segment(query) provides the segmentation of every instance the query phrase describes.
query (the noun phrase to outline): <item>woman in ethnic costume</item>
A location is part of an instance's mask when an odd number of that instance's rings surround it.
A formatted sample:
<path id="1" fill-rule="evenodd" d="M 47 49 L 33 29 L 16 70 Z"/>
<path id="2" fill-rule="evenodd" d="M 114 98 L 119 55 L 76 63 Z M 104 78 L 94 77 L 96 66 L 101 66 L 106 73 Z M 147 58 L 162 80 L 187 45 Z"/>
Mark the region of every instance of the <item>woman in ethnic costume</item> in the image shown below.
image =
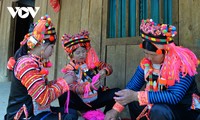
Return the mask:
<path id="1" fill-rule="evenodd" d="M 25 35 L 24 39 L 21 43 L 21 46 L 15 54 L 15 56 L 10 58 L 9 62 L 7 67 L 13 70 L 14 79 L 12 79 L 11 83 L 11 87 L 7 109 L 7 113 L 4 120 L 20 120 L 24 119 L 35 120 L 56 120 L 60 119 L 65 120 L 77 120 L 77 114 L 75 110 L 66 111 L 69 113 L 64 113 L 64 109 L 58 108 L 50 107 L 50 103 L 60 96 L 60 95 L 69 90 L 68 84 L 66 83 L 67 79 L 62 77 L 52 81 L 48 81 L 47 77 L 49 72 L 48 72 L 47 68 L 52 66 L 51 62 L 47 59 L 52 55 L 53 50 L 56 40 L 56 34 L 55 29 L 51 21 L 50 17 L 47 15 L 42 17 L 39 21 L 34 24 L 34 27 L 32 32 Z"/>
<path id="2" fill-rule="evenodd" d="M 180 46 L 176 46 L 172 39 L 176 34 L 176 29 L 174 26 L 165 24 L 156 24 L 151 18 L 146 20 L 142 20 L 140 27 L 141 36 L 143 41 L 139 46 L 144 49 L 145 56 L 142 60 L 130 82 L 127 84 L 126 89 L 120 91 L 115 94 L 119 96 L 114 98 L 116 102 L 112 110 L 110 110 L 106 116 L 106 120 L 115 119 L 116 115 L 123 110 L 124 105 L 128 104 L 132 120 L 148 119 L 153 120 L 195 120 L 199 114 L 199 109 L 200 107 L 197 87 L 195 81 L 195 77 L 194 77 L 197 72 L 198 60 L 194 53 L 188 49 Z M 143 85 L 147 85 L 146 86 L 145 90 L 141 90 Z"/>
<path id="3" fill-rule="evenodd" d="M 115 92 L 119 91 L 119 89 L 118 88 L 110 89 L 104 89 L 102 88 L 100 79 L 102 79 L 108 76 L 112 73 L 112 67 L 108 64 L 101 61 L 99 61 L 98 57 L 95 52 L 94 48 L 91 47 L 89 35 L 88 31 L 83 31 L 79 33 L 74 35 L 64 34 L 62 37 L 62 45 L 65 51 L 68 55 L 70 57 L 70 61 L 62 70 L 62 71 L 67 77 L 67 79 L 72 81 L 69 83 L 70 89 L 70 96 L 69 107 L 73 108 L 77 110 L 84 111 L 92 110 L 106 106 L 105 107 L 104 113 L 111 109 L 115 102 L 113 98 Z M 61 95 L 63 96 L 60 99 L 60 106 L 64 106 L 65 102 L 63 102 L 63 98 L 65 101 L 66 94 L 65 96 Z"/>

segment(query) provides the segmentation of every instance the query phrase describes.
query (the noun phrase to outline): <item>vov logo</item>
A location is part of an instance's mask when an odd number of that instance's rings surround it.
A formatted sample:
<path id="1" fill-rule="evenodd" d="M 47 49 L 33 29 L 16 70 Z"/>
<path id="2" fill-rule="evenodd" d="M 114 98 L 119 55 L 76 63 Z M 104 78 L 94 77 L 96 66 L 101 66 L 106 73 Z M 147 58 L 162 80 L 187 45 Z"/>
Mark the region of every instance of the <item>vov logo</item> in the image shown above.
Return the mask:
<path id="1" fill-rule="evenodd" d="M 27 18 L 29 16 L 29 12 L 33 18 L 34 18 L 40 8 L 41 7 L 35 7 L 35 11 L 32 7 L 15 7 L 15 11 L 12 7 L 7 7 L 8 10 L 13 18 L 15 18 L 15 17 L 17 14 L 18 12 L 18 16 L 23 19 Z M 23 10 L 25 12 L 23 15 Z"/>

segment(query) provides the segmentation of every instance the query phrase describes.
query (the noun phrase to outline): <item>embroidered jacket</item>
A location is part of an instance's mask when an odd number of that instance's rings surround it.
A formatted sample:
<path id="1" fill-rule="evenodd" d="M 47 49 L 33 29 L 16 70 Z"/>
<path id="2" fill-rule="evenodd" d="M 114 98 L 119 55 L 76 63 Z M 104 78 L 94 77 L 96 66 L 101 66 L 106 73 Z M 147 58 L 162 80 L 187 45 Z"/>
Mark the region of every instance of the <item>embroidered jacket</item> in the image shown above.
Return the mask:
<path id="1" fill-rule="evenodd" d="M 145 82 L 145 69 L 141 67 L 143 66 L 138 66 L 138 67 L 134 75 L 125 88 L 140 92 L 138 92 L 140 105 L 154 104 L 158 103 L 175 104 L 180 104 L 184 105 L 186 109 L 189 109 L 191 107 L 192 103 L 192 97 L 194 93 L 198 94 L 197 85 L 196 85 L 194 76 L 191 76 L 187 75 L 184 77 L 183 78 L 181 72 L 180 74 L 180 82 L 176 82 L 173 86 L 164 87 L 163 90 L 152 91 L 148 91 L 150 90 L 146 88 L 145 92 L 140 90 L 145 83 L 146 85 L 146 87 L 149 87 L 148 83 L 149 81 L 149 77 Z M 156 81 L 158 77 L 158 76 L 154 74 L 152 78 L 153 78 L 153 81 Z"/>
<path id="2" fill-rule="evenodd" d="M 11 88 L 8 105 L 7 112 L 7 118 L 12 120 L 14 116 L 23 105 L 27 106 L 28 113 L 30 118 L 33 114 L 35 115 L 40 113 L 41 112 L 46 111 L 50 111 L 50 103 L 60 96 L 62 94 L 67 91 L 68 86 L 66 82 L 63 78 L 60 78 L 54 81 L 48 82 L 45 76 L 45 75 L 40 72 L 43 67 L 39 59 L 36 58 L 30 55 L 26 55 L 18 59 L 15 65 L 14 70 L 14 79 L 12 79 Z M 20 119 L 25 117 L 24 112 L 21 117 L 19 115 Z"/>
<path id="3" fill-rule="evenodd" d="M 82 102 L 88 103 L 93 101 L 97 99 L 97 91 L 95 90 L 90 90 L 89 88 L 89 95 L 86 97 L 84 97 L 84 91 L 88 88 L 86 88 L 89 83 L 90 85 L 93 76 L 95 76 L 100 70 L 104 69 L 106 70 L 106 74 L 107 76 L 111 74 L 112 73 L 112 69 L 111 66 L 103 62 L 100 62 L 97 67 L 92 70 L 89 70 L 86 64 L 83 64 L 85 63 L 79 65 L 74 63 L 73 61 L 69 61 L 71 62 L 64 68 L 62 68 L 66 70 L 65 71 L 64 73 L 67 75 L 73 76 L 74 78 L 74 82 L 71 84 L 69 84 L 70 90 L 71 90 L 79 95 L 79 97 L 84 101 Z"/>

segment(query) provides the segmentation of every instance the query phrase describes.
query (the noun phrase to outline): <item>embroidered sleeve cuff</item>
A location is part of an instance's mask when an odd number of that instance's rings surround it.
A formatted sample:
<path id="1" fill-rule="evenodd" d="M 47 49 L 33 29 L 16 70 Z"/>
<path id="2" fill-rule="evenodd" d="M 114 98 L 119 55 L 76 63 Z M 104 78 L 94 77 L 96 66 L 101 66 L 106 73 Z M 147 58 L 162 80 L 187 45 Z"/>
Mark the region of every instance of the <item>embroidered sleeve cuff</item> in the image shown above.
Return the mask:
<path id="1" fill-rule="evenodd" d="M 140 105 L 147 105 L 148 103 L 148 92 L 146 91 L 142 91 L 138 92 L 138 100 Z"/>
<path id="2" fill-rule="evenodd" d="M 61 87 L 62 93 L 63 93 L 69 90 L 69 88 L 68 83 L 64 80 L 66 79 L 60 78 L 58 78 L 56 83 L 60 85 Z"/>
<path id="3" fill-rule="evenodd" d="M 113 109 L 120 113 L 121 112 L 123 111 L 124 107 L 124 106 L 117 102 L 116 102 L 113 107 Z"/>
<path id="4" fill-rule="evenodd" d="M 108 68 L 104 68 L 104 69 L 106 72 L 106 76 L 109 76 L 111 73 L 109 69 Z"/>

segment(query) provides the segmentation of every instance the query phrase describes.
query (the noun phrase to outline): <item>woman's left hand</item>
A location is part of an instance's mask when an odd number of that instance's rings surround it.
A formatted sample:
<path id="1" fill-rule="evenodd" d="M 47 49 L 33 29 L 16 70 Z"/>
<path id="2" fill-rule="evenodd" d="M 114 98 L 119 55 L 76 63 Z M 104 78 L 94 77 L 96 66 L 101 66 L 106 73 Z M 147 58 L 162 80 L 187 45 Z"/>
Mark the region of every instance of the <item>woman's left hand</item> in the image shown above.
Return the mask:
<path id="1" fill-rule="evenodd" d="M 132 90 L 126 89 L 119 91 L 114 94 L 118 96 L 113 98 L 115 99 L 115 101 L 120 103 L 121 105 L 125 105 L 131 102 L 139 100 L 138 99 L 137 95 L 138 97 L 138 93 Z"/>
<path id="2" fill-rule="evenodd" d="M 103 69 L 99 71 L 100 77 L 100 79 L 104 79 L 106 76 L 106 71 L 107 70 Z"/>

